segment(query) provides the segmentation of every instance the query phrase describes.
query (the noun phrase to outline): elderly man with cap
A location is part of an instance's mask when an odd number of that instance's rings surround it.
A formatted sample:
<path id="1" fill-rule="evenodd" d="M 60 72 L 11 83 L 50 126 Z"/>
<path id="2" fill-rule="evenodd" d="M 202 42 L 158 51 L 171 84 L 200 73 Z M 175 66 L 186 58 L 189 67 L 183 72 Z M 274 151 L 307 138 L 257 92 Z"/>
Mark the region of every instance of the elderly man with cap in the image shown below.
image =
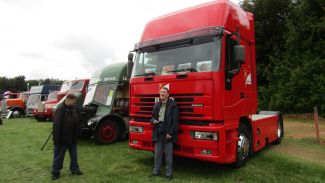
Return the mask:
<path id="1" fill-rule="evenodd" d="M 169 98 L 169 89 L 166 87 L 162 87 L 160 90 L 160 100 L 154 106 L 153 112 L 153 116 L 151 120 L 153 127 L 153 132 L 152 139 L 155 144 L 155 159 L 153 172 L 151 176 L 160 176 L 160 169 L 162 162 L 163 152 L 165 152 L 166 166 L 166 178 L 171 181 L 172 177 L 173 152 L 173 143 L 177 142 L 178 126 L 178 116 L 179 114 L 176 102 Z"/>
<path id="2" fill-rule="evenodd" d="M 74 94 L 70 93 L 66 97 L 65 101 L 58 105 L 55 115 L 53 125 L 53 130 L 54 152 L 54 156 L 52 168 L 52 179 L 54 180 L 59 178 L 60 174 L 60 170 L 62 169 L 66 150 L 70 151 L 69 152 L 70 158 L 70 170 L 72 174 L 77 175 L 81 175 L 84 173 L 80 171 L 78 162 L 77 151 L 77 139 L 79 134 L 80 128 L 78 112 L 75 107 L 76 101 L 77 103 L 77 98 Z"/>

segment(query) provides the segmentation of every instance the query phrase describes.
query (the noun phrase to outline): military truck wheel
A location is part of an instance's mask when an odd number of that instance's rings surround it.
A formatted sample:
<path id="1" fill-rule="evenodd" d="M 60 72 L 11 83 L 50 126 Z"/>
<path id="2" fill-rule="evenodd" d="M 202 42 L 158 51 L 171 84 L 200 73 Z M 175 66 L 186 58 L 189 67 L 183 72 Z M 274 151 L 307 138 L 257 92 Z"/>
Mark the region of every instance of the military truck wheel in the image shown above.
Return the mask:
<path id="1" fill-rule="evenodd" d="M 19 109 L 14 109 L 12 113 L 12 117 L 15 118 L 21 117 L 22 113 Z"/>
<path id="2" fill-rule="evenodd" d="M 238 136 L 237 149 L 236 158 L 236 162 L 233 164 L 235 168 L 239 168 L 246 165 L 247 160 L 251 153 L 252 147 L 252 140 L 251 135 L 246 125 L 242 123 L 240 123 L 238 130 Z"/>
<path id="3" fill-rule="evenodd" d="M 106 121 L 102 121 L 96 129 L 94 137 L 97 144 L 110 144 L 114 142 L 118 139 L 120 130 L 118 124 L 117 125 L 114 121 L 108 120 L 104 120 Z"/>

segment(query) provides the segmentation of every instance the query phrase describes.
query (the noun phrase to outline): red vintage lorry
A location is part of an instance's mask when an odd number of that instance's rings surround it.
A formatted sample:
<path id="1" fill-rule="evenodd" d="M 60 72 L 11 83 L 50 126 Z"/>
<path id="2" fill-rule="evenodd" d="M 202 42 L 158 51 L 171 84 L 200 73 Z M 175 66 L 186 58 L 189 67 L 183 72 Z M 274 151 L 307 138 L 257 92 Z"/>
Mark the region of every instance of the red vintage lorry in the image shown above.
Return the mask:
<path id="1" fill-rule="evenodd" d="M 43 102 L 40 106 L 39 104 L 38 108 L 33 111 L 34 116 L 37 121 L 44 121 L 48 119 L 52 120 L 53 114 L 53 109 L 57 103 L 61 101 L 68 93 L 73 92 L 80 93 L 83 98 L 85 97 L 87 92 L 89 81 L 89 79 L 78 79 L 74 80 L 70 80 L 63 83 L 59 92 L 55 93 L 52 94 L 56 96 L 52 96 L 48 98 L 52 99 L 45 102 Z"/>
<path id="2" fill-rule="evenodd" d="M 49 93 L 47 100 L 38 104 L 37 108 L 34 108 L 33 111 L 33 115 L 37 121 L 45 121 L 48 119 L 52 119 L 52 111 L 53 107 L 58 101 L 58 95 L 59 91 L 53 91 Z"/>
<path id="3" fill-rule="evenodd" d="M 149 121 L 152 116 L 153 105 L 159 98 L 159 89 L 164 86 L 170 88 L 170 95 L 178 104 L 180 122 L 178 140 L 174 147 L 174 155 L 199 159 L 224 164 L 233 164 L 238 167 L 243 166 L 250 155 L 271 143 L 280 143 L 283 136 L 283 125 L 281 113 L 272 111 L 264 111 L 257 114 L 257 93 L 254 24 L 253 14 L 245 11 L 228 0 L 217 0 L 168 14 L 157 18 L 149 22 L 144 28 L 140 42 L 135 45 L 135 49 L 129 54 L 128 73 L 130 77 L 129 145 L 132 149 L 154 151 L 154 145 L 151 140 L 153 126 Z M 133 68 L 132 75 L 129 68 Z"/>

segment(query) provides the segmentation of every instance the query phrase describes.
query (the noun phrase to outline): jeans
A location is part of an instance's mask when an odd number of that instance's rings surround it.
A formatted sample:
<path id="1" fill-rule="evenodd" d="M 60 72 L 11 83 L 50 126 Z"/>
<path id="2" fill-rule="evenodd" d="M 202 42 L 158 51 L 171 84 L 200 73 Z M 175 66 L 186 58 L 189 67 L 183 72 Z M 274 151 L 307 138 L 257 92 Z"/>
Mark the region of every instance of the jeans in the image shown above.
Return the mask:
<path id="1" fill-rule="evenodd" d="M 76 172 L 79 171 L 79 168 L 77 154 L 77 145 L 76 143 L 74 144 L 66 144 L 54 145 L 54 155 L 52 169 L 52 174 L 59 175 L 60 173 L 61 168 L 62 170 L 65 154 L 66 150 L 68 149 L 70 157 L 70 169 L 72 172 Z"/>
<path id="2" fill-rule="evenodd" d="M 166 176 L 172 176 L 172 172 L 173 156 L 173 143 L 171 142 L 166 142 L 165 140 L 166 136 L 163 134 L 159 134 L 158 137 L 157 141 L 155 144 L 155 158 L 153 174 L 159 174 L 161 165 L 162 165 L 163 153 L 165 150 L 166 168 Z"/>

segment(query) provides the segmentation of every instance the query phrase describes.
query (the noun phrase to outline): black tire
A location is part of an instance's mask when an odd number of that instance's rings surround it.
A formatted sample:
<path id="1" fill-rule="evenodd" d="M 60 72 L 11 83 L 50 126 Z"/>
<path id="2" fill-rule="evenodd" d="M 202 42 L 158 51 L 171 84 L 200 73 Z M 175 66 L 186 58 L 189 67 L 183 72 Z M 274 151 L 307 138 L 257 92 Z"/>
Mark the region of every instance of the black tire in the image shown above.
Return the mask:
<path id="1" fill-rule="evenodd" d="M 113 143 L 118 139 L 120 132 L 120 130 L 118 124 L 115 122 L 110 120 L 107 120 L 100 122 L 95 131 L 94 138 L 96 143 L 99 144 L 109 144 Z"/>
<path id="2" fill-rule="evenodd" d="M 252 139 L 250 131 L 248 129 L 247 125 L 243 123 L 240 123 L 238 130 L 238 140 L 236 150 L 236 161 L 233 165 L 234 168 L 239 168 L 245 166 L 249 156 L 252 154 Z"/>
<path id="3" fill-rule="evenodd" d="M 277 145 L 280 144 L 281 144 L 282 137 L 283 131 L 283 122 L 281 117 L 281 121 L 279 117 L 277 128 L 277 139 L 272 143 Z"/>
<path id="4" fill-rule="evenodd" d="M 22 116 L 23 112 L 22 114 L 21 110 L 17 109 L 13 109 L 11 116 L 14 118 L 18 118 Z"/>
<path id="5" fill-rule="evenodd" d="M 35 116 L 35 119 L 40 122 L 42 121 L 46 121 L 47 118 L 43 116 Z"/>

